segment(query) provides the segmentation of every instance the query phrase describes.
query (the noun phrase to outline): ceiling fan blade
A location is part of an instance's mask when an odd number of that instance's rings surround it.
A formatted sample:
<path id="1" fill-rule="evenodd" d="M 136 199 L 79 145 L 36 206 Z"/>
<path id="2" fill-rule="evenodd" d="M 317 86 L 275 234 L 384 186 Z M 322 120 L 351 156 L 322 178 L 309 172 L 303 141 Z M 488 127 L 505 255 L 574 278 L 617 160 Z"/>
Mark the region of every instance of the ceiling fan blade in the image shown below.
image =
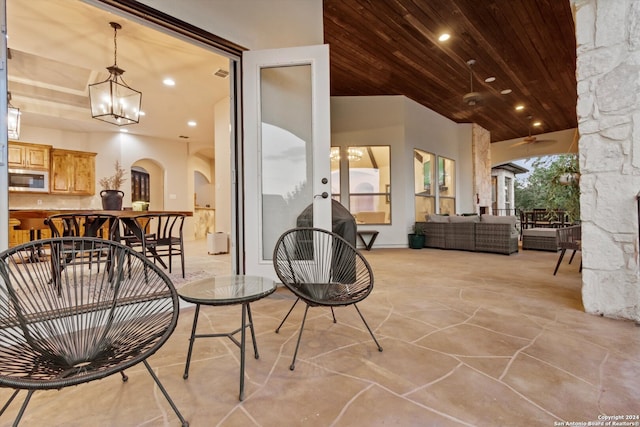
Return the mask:
<path id="1" fill-rule="evenodd" d="M 514 147 L 522 145 L 535 144 L 539 143 L 556 142 L 556 140 L 552 139 L 538 139 L 534 137 L 527 137 L 521 141 L 518 142 L 511 145 L 510 147 Z"/>
<path id="2" fill-rule="evenodd" d="M 531 144 L 533 142 L 524 140 L 519 142 L 510 145 L 510 147 L 515 147 L 523 145 Z"/>

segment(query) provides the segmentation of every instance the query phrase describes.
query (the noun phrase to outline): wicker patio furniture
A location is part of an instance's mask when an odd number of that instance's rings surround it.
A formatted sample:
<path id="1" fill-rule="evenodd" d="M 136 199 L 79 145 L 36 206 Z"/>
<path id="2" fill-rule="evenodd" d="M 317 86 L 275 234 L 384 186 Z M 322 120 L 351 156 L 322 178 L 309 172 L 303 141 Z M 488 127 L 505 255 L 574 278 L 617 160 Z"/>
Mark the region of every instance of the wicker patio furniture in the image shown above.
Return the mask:
<path id="1" fill-rule="evenodd" d="M 448 216 L 449 222 L 445 228 L 445 249 L 450 249 L 476 251 L 475 227 L 479 223 L 480 217 L 476 215 L 466 216 Z"/>
<path id="2" fill-rule="evenodd" d="M 558 237 L 558 232 L 559 228 L 542 227 L 538 228 L 532 228 L 523 230 L 522 237 L 522 246 L 523 250 L 536 250 L 556 252 L 560 249 Z"/>
<path id="3" fill-rule="evenodd" d="M 444 249 L 446 248 L 445 234 L 445 230 L 449 225 L 448 223 L 430 222 L 421 222 L 420 225 L 423 228 L 425 237 L 425 247 L 437 248 Z"/>
<path id="4" fill-rule="evenodd" d="M 555 276 L 567 250 L 571 250 L 573 251 L 569 260 L 570 265 L 577 251 L 581 250 L 581 225 L 574 225 L 564 228 L 558 229 L 558 238 L 560 250 L 559 257 L 554 270 L 554 274 Z M 582 272 L 582 261 L 580 264 L 579 271 Z"/>
<path id="5" fill-rule="evenodd" d="M 424 230 L 425 238 L 425 247 L 445 249 L 500 253 L 509 255 L 518 252 L 518 229 L 516 228 L 517 220 L 516 216 L 503 216 L 483 215 L 479 217 L 474 215 L 450 216 L 436 215 L 432 214 L 427 216 L 428 222 L 416 222 L 416 226 Z"/>
<path id="6" fill-rule="evenodd" d="M 475 242 L 477 251 L 497 253 L 509 255 L 518 252 L 518 232 L 515 228 L 515 224 L 481 222 L 476 224 L 475 231 Z"/>

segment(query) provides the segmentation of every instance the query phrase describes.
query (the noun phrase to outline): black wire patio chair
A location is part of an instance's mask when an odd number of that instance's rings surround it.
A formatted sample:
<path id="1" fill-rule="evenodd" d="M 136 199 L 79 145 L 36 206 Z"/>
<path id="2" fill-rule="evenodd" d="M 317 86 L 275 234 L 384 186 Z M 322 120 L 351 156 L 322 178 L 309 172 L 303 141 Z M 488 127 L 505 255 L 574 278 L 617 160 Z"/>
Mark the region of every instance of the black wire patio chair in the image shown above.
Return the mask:
<path id="1" fill-rule="evenodd" d="M 301 227 L 286 231 L 277 241 L 273 255 L 273 264 L 277 275 L 282 282 L 297 298 L 276 330 L 277 334 L 299 300 L 303 300 L 306 305 L 290 369 L 295 370 L 295 363 L 308 310 L 312 306 L 322 306 L 331 308 L 334 323 L 337 323 L 333 307 L 353 305 L 373 339 L 379 351 L 383 350 L 357 305 L 369 295 L 373 289 L 374 279 L 370 265 L 357 249 L 337 234 L 321 229 L 309 227 Z"/>
<path id="2" fill-rule="evenodd" d="M 59 389 L 96 380 L 119 373 L 127 380 L 124 370 L 142 362 L 184 427 L 188 425 L 169 395 L 147 361 L 169 338 L 177 324 L 179 309 L 177 292 L 169 278 L 148 259 L 117 242 L 89 237 L 64 237 L 36 241 L 14 247 L 0 254 L 0 386 L 15 390 L 0 411 L 1 417 L 21 390 L 26 390 L 27 394 L 15 418 L 14 425 L 19 423 L 35 390 Z M 51 262 L 28 262 L 30 250 L 44 249 L 51 253 Z M 97 263 L 106 248 L 111 256 L 110 268 L 99 269 L 90 263 Z M 130 256 L 131 264 L 124 262 Z"/>

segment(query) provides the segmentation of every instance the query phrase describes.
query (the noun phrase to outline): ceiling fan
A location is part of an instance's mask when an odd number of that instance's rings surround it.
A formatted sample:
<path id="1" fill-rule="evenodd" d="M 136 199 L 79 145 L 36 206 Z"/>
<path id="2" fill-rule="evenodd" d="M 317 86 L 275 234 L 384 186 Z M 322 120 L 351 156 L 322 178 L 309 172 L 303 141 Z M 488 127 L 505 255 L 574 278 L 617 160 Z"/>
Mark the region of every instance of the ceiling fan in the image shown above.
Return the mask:
<path id="1" fill-rule="evenodd" d="M 540 143 L 552 142 L 556 142 L 556 140 L 552 139 L 538 139 L 535 135 L 531 135 L 532 121 L 532 116 L 528 116 L 529 124 L 529 132 L 528 136 L 524 137 L 523 140 L 511 145 L 511 147 L 514 147 L 522 145 Z"/>
<path id="2" fill-rule="evenodd" d="M 463 96 L 463 103 L 468 106 L 473 107 L 477 105 L 481 101 L 482 97 L 480 93 L 473 90 L 473 79 L 474 81 L 473 67 L 476 63 L 475 59 L 471 59 L 466 62 L 469 68 L 470 78 L 470 91 Z"/>

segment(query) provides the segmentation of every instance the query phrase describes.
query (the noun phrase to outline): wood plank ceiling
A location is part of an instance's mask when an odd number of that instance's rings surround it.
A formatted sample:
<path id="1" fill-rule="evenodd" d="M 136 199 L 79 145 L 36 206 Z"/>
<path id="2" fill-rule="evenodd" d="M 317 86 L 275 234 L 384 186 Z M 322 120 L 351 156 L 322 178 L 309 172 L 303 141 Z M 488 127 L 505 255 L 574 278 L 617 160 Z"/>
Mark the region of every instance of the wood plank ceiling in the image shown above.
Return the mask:
<path id="1" fill-rule="evenodd" d="M 573 18 L 569 0 L 323 0 L 325 43 L 330 44 L 331 78 L 331 96 L 403 95 L 458 123 L 475 122 L 491 132 L 491 141 L 494 142 L 577 127 L 575 62 L 576 50 Z M 480 100 L 474 107 L 463 102 L 463 96 L 471 90 L 471 72 L 467 62 L 472 59 L 477 62 L 473 66 L 473 91 L 480 93 Z M 441 32 L 450 32 L 451 38 L 445 42 L 438 42 Z M 531 127 L 531 121 L 541 120 L 541 127 Z M 519 103 L 526 107 L 521 112 L 514 109 Z M 487 77 L 496 77 L 493 83 L 484 82 Z M 500 94 L 504 89 L 511 89 L 511 94 Z"/>

